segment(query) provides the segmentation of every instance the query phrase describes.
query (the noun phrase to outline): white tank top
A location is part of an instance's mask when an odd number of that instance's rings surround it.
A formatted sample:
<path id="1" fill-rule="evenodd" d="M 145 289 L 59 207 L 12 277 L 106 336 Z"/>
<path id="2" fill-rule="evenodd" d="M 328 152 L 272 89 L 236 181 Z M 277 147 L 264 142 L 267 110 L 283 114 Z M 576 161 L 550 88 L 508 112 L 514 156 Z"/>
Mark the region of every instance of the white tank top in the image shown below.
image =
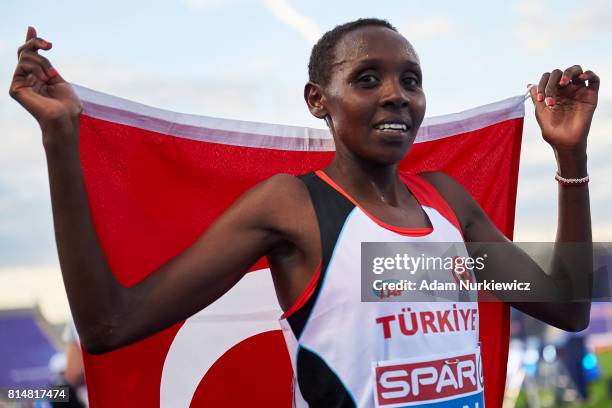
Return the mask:
<path id="1" fill-rule="evenodd" d="M 429 218 L 432 228 L 401 228 L 388 225 L 369 214 L 321 170 L 300 177 L 309 190 L 321 232 L 322 260 L 307 288 L 296 302 L 280 319 L 294 371 L 294 407 L 400 407 L 425 406 L 429 408 L 450 407 L 484 408 L 483 384 L 478 336 L 478 305 L 477 301 L 461 302 L 361 302 L 361 242 L 464 242 L 455 214 L 429 182 L 418 176 L 405 176 L 406 184 Z M 457 256 L 467 256 L 466 247 L 462 244 Z M 450 274 L 439 281 L 453 281 Z"/>

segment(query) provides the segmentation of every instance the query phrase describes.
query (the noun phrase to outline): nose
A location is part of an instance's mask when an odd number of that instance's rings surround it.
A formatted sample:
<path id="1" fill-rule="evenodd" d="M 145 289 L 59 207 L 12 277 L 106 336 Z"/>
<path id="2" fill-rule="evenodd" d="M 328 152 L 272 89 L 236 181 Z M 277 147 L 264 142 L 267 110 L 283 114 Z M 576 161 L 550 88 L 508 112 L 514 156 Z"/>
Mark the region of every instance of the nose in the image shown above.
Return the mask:
<path id="1" fill-rule="evenodd" d="M 409 106 L 410 100 L 407 92 L 399 81 L 394 79 L 389 79 L 383 83 L 382 92 L 380 102 L 383 107 L 390 108 L 404 108 Z"/>

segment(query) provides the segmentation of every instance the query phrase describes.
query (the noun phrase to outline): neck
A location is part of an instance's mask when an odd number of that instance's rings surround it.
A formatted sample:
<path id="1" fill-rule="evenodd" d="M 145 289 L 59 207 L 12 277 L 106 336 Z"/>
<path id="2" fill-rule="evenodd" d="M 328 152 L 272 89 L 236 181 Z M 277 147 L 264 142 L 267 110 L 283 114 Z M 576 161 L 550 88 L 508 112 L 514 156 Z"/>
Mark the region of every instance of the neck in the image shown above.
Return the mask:
<path id="1" fill-rule="evenodd" d="M 398 163 L 388 165 L 368 162 L 352 155 L 347 155 L 337 152 L 332 163 L 324 170 L 328 175 L 344 188 L 352 195 L 363 199 L 379 201 L 393 206 L 397 206 L 399 202 L 399 195 L 405 188 L 398 175 Z"/>

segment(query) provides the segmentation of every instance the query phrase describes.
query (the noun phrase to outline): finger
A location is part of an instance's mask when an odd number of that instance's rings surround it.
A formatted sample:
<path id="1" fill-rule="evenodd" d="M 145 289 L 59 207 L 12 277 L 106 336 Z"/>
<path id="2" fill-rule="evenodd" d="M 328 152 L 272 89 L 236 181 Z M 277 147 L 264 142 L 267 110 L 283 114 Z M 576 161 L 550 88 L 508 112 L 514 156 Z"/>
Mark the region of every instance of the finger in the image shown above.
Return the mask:
<path id="1" fill-rule="evenodd" d="M 556 69 L 551 72 L 548 81 L 545 87 L 545 104 L 548 106 L 552 106 L 556 103 L 556 99 L 558 91 L 558 85 L 563 72 L 558 69 Z"/>
<path id="2" fill-rule="evenodd" d="M 536 113 L 540 112 L 546 107 L 543 101 L 543 98 L 539 100 L 538 98 L 544 95 L 538 93 L 538 86 L 531 84 L 527 86 L 529 87 L 529 93 L 532 101 L 534 105 Z"/>
<path id="3" fill-rule="evenodd" d="M 36 76 L 32 73 L 30 73 L 26 76 L 25 81 L 26 85 L 34 89 L 36 88 L 36 84 L 40 84 L 41 82 L 40 80 L 36 78 Z"/>
<path id="4" fill-rule="evenodd" d="M 63 78 L 54 67 L 51 67 L 49 73 L 49 79 L 47 83 L 50 85 L 57 85 L 55 84 L 66 82 Z"/>
<path id="5" fill-rule="evenodd" d="M 542 76 L 538 84 L 537 95 L 537 101 L 540 102 L 544 102 L 545 88 L 548 82 L 550 75 L 549 71 L 541 75 Z"/>
<path id="6" fill-rule="evenodd" d="M 52 48 L 52 43 L 45 40 L 41 38 L 36 37 L 28 40 L 23 45 L 18 48 L 17 55 L 19 60 L 22 53 L 25 52 L 36 53 L 39 49 L 48 50 Z"/>
<path id="7" fill-rule="evenodd" d="M 583 72 L 581 65 L 575 65 L 568 68 L 564 71 L 560 80 L 559 85 L 563 87 L 568 85 L 573 82 L 576 84 L 579 82 L 583 82 L 578 78 Z"/>
<path id="8" fill-rule="evenodd" d="M 35 76 L 39 80 L 49 85 L 54 85 L 66 82 L 60 74 L 57 71 L 54 67 L 50 66 L 46 72 L 41 65 L 37 63 L 26 62 L 18 64 L 17 69 L 14 75 L 20 75 L 24 77 L 27 77 L 31 75 Z M 29 81 L 29 85 L 33 85 L 33 82 Z"/>
<path id="9" fill-rule="evenodd" d="M 587 70 L 579 76 L 580 79 L 584 81 L 588 81 L 588 88 L 597 91 L 599 90 L 600 80 L 600 78 L 593 71 Z"/>
<path id="10" fill-rule="evenodd" d="M 27 77 L 31 74 L 38 80 L 43 82 L 47 82 L 50 78 L 45 73 L 40 65 L 35 63 L 29 62 L 23 62 L 19 64 L 17 69 L 20 74 Z"/>
<path id="11" fill-rule="evenodd" d="M 532 102 L 533 102 L 535 106 L 537 102 L 537 97 L 538 93 L 537 90 L 537 86 L 533 84 L 528 84 L 527 86 Z"/>
<path id="12" fill-rule="evenodd" d="M 28 26 L 26 37 L 26 42 L 29 41 L 29 40 L 37 37 L 37 33 L 35 28 L 31 26 Z"/>
<path id="13" fill-rule="evenodd" d="M 46 75 L 50 78 L 56 76 L 57 72 L 53 67 L 48 59 L 41 55 L 31 53 L 21 54 L 20 63 L 23 62 L 36 64 L 41 66 Z"/>

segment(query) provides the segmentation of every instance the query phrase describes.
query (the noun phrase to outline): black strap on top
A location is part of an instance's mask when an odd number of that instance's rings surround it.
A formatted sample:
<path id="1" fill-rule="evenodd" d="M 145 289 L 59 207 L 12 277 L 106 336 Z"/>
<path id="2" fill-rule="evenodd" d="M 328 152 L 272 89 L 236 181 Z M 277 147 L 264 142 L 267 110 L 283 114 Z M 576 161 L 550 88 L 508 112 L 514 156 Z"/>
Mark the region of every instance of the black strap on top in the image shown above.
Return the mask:
<path id="1" fill-rule="evenodd" d="M 287 319 L 296 337 L 299 338 L 315 303 L 329 263 L 335 247 L 338 238 L 347 217 L 355 205 L 321 179 L 313 172 L 298 176 L 298 177 L 307 187 L 316 215 L 319 227 L 322 250 L 321 273 L 318 283 L 313 294 L 305 304 Z"/>

